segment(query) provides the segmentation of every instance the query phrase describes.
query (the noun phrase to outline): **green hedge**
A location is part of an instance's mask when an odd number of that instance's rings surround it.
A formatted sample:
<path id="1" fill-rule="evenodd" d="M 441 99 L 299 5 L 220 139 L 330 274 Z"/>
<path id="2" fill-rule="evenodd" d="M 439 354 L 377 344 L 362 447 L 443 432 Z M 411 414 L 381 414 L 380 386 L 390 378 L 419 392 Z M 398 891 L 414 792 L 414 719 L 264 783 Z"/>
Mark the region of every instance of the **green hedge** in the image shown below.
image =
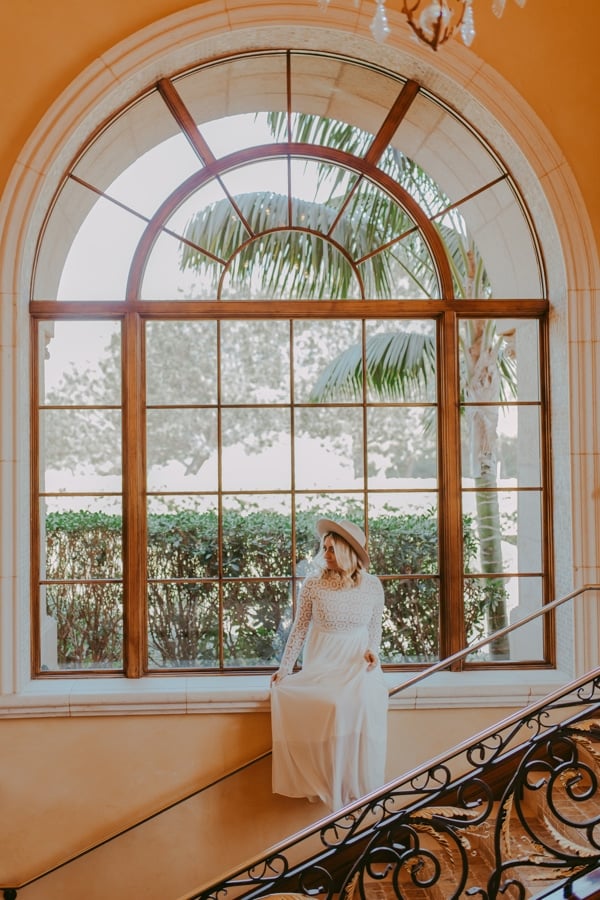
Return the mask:
<path id="1" fill-rule="evenodd" d="M 220 612 L 218 587 L 219 563 L 218 519 L 215 513 L 182 512 L 148 517 L 148 634 L 151 666 L 210 669 L 277 665 L 291 623 L 293 590 L 291 517 L 273 512 L 225 513 L 223 517 L 223 606 Z M 122 663 L 122 524 L 120 516 L 84 512 L 50 513 L 46 520 L 46 581 L 78 583 L 46 585 L 46 608 L 57 624 L 59 667 L 120 667 Z M 371 571 L 383 577 L 386 599 L 382 648 L 382 661 L 392 664 L 430 661 L 438 658 L 438 542 L 435 510 L 422 514 L 390 514 L 370 519 Z M 318 544 L 314 530 L 315 516 L 299 513 L 296 522 L 297 585 Z M 472 636 L 483 632 L 487 599 L 484 584 L 469 578 L 466 601 L 467 631 Z M 467 562 L 476 552 L 471 520 L 465 518 L 464 543 Z M 360 519 L 359 510 L 353 510 L 355 521 Z"/>

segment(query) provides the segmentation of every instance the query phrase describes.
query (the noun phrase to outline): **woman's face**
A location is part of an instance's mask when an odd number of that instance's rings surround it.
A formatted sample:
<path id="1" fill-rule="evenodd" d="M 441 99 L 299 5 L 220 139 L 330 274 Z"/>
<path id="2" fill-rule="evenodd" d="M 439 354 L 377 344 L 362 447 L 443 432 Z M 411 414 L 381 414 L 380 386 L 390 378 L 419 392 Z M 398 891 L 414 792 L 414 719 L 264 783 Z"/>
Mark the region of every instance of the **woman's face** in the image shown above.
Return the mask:
<path id="1" fill-rule="evenodd" d="M 328 569 L 332 571 L 341 571 L 336 558 L 334 543 L 332 537 L 328 535 L 325 537 L 323 546 L 324 552 L 324 560 Z"/>

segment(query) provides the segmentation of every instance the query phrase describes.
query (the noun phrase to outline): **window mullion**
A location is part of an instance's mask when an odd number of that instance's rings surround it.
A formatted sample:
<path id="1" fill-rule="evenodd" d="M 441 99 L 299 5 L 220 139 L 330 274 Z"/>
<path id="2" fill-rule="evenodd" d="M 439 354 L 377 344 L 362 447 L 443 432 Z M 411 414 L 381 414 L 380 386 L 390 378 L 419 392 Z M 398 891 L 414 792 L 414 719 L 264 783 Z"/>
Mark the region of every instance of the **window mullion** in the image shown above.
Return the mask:
<path id="1" fill-rule="evenodd" d="M 458 353 L 457 316 L 455 312 L 445 312 L 439 321 L 438 338 L 439 455 L 438 460 L 439 482 L 439 529 L 440 621 L 440 658 L 446 657 L 463 649 L 465 641 L 463 592 L 463 564 L 460 461 L 460 403 L 458 373 Z"/>
<path id="2" fill-rule="evenodd" d="M 554 558 L 553 533 L 552 524 L 554 517 L 552 481 L 552 468 L 549 385 L 550 379 L 549 323 L 547 318 L 542 318 L 539 324 L 539 334 L 541 357 L 541 420 L 540 424 L 542 460 L 542 483 L 543 487 L 542 502 L 542 546 L 544 579 L 545 583 L 543 601 L 547 603 L 555 599 Z M 544 638 L 544 656 L 554 667 L 556 664 L 556 621 L 555 614 L 543 616 Z"/>
<path id="3" fill-rule="evenodd" d="M 145 463 L 145 435 L 144 388 L 143 321 L 137 313 L 130 312 L 125 315 L 123 326 L 123 503 L 124 605 L 124 664 L 126 677 L 139 678 L 145 673 L 147 666 L 146 556 Z"/>

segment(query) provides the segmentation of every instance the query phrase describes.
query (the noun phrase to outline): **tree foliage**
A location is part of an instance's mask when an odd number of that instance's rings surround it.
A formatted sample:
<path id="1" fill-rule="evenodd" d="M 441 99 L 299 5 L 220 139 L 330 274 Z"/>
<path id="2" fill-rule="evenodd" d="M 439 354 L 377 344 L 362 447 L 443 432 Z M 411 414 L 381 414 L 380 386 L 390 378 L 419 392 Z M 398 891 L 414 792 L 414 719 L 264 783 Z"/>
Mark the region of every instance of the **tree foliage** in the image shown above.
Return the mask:
<path id="1" fill-rule="evenodd" d="M 181 512 L 148 517 L 148 635 L 151 668 L 191 667 L 208 670 L 276 666 L 292 622 L 295 593 L 318 546 L 313 514 L 299 513 L 296 522 L 296 560 L 293 572 L 290 516 L 271 512 L 225 513 L 220 523 L 216 513 Z M 59 668 L 114 668 L 122 665 L 122 522 L 119 516 L 83 512 L 50 514 L 47 520 L 47 612 L 57 623 Z M 389 512 L 370 520 L 371 571 L 383 574 L 386 605 L 383 626 L 382 661 L 391 665 L 435 661 L 439 651 L 439 597 L 437 519 L 434 509 L 422 514 Z M 475 580 L 469 587 L 469 629 L 480 634 L 487 601 L 485 591 Z M 471 519 L 464 519 L 466 553 L 473 554 L 475 546 Z M 221 598 L 218 585 L 219 572 L 223 577 Z M 80 584 L 64 583 L 75 578 Z"/>

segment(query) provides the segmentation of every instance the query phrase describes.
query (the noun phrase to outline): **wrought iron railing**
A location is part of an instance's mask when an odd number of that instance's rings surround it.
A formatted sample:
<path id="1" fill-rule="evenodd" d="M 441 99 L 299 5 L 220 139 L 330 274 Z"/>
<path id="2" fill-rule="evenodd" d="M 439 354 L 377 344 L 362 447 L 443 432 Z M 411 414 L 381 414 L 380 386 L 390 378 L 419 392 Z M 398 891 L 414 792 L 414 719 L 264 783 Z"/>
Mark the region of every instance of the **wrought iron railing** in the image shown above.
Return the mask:
<path id="1" fill-rule="evenodd" d="M 225 897 L 253 899 L 273 893 L 301 893 L 325 900 L 353 895 L 365 899 L 370 883 L 388 888 L 384 895 L 406 899 L 429 896 L 445 900 L 468 896 L 491 900 L 501 896 L 523 900 L 548 882 L 571 878 L 600 864 L 600 789 L 599 785 L 600 757 L 600 672 L 599 668 L 511 716 L 428 763 L 271 848 L 267 854 L 229 876 L 190 894 L 187 900 L 221 900 Z M 599 590 L 599 585 L 588 585 L 419 673 L 390 691 L 392 695 L 470 655 L 481 647 L 586 592 Z"/>
<path id="2" fill-rule="evenodd" d="M 347 897 L 351 888 L 361 899 L 368 895 L 369 883 L 385 883 L 391 891 L 385 895 L 405 898 L 430 896 L 450 900 L 461 897 L 477 897 L 487 900 L 503 897 L 525 898 L 550 879 L 561 880 L 600 864 L 600 793 L 597 764 L 600 757 L 600 668 L 531 707 L 508 718 L 469 741 L 367 797 L 271 849 L 268 854 L 219 882 L 189 895 L 189 900 L 217 900 L 226 897 L 258 898 L 273 893 L 302 893 L 328 900 L 339 894 Z M 557 713 L 561 717 L 571 709 L 568 719 L 552 724 Z"/>
<path id="3" fill-rule="evenodd" d="M 369 882 L 390 884 L 393 895 L 408 900 L 418 891 L 431 889 L 439 900 L 471 896 L 492 900 L 499 896 L 527 898 L 527 882 L 539 879 L 541 870 L 555 879 L 566 878 L 596 866 L 600 860 L 600 793 L 593 761 L 600 758 L 600 668 L 504 720 L 332 816 L 326 817 L 271 848 L 266 855 L 221 880 L 189 894 L 187 900 L 221 900 L 226 897 L 260 898 L 274 892 L 303 892 L 324 900 L 356 890 L 363 900 Z M 451 666 L 493 641 L 587 593 L 600 590 L 600 585 L 587 585 L 420 672 L 390 690 L 391 696 Z M 18 892 L 203 792 L 208 784 L 18 886 L 0 887 L 4 900 L 16 900 Z M 218 780 L 223 781 L 271 755 L 268 751 Z M 531 813 L 533 797 L 544 799 L 543 812 Z M 589 717 L 599 714 L 598 728 Z"/>

